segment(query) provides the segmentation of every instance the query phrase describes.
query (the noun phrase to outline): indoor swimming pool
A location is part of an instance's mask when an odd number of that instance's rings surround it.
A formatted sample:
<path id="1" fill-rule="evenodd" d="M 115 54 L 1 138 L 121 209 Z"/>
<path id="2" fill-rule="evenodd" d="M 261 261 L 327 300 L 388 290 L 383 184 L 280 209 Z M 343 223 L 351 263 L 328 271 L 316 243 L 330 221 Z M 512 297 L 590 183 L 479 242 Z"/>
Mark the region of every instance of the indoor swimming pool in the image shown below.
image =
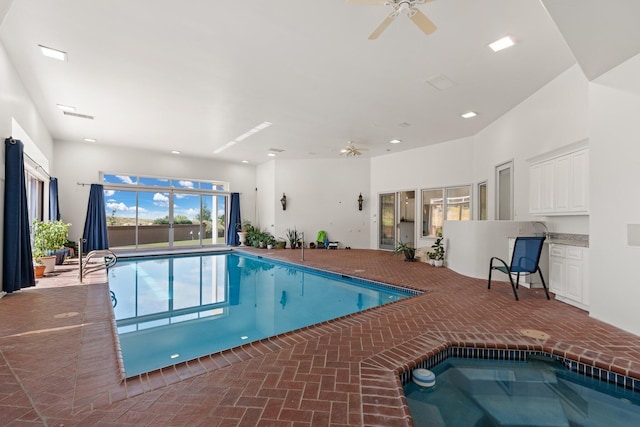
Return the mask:
<path id="1" fill-rule="evenodd" d="M 233 253 L 219 253 L 143 258 L 120 258 L 117 265 L 108 271 L 109 284 L 126 377 L 129 377 L 200 357 L 395 301 L 415 295 L 419 292 L 364 280 Z"/>
<path id="2" fill-rule="evenodd" d="M 411 381 L 403 387 L 415 426 L 555 426 L 559 427 L 598 426 L 640 426 L 640 393 L 623 387 L 574 372 L 549 357 L 532 357 L 526 361 L 468 359 L 455 357 L 447 359 L 430 370 L 423 372 L 435 374 L 435 386 L 423 387 Z"/>

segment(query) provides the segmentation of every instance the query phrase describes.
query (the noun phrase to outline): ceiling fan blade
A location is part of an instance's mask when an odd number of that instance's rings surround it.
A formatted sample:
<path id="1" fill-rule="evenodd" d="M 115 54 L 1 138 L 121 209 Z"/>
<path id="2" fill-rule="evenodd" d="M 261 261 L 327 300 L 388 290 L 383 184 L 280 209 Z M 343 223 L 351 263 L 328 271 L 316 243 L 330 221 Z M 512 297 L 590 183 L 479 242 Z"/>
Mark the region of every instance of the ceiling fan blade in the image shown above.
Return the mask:
<path id="1" fill-rule="evenodd" d="M 351 5 L 359 6 L 376 5 L 383 5 L 389 0 L 346 0 L 347 3 Z"/>
<path id="2" fill-rule="evenodd" d="M 370 34 L 368 38 L 369 40 L 373 40 L 377 39 L 382 32 L 391 24 L 398 15 L 398 11 L 394 11 L 386 17 L 376 29 Z"/>
<path id="3" fill-rule="evenodd" d="M 409 17 L 426 35 L 433 33 L 438 27 L 425 15 L 419 10 L 414 8 L 413 11 L 414 13 L 410 14 Z"/>

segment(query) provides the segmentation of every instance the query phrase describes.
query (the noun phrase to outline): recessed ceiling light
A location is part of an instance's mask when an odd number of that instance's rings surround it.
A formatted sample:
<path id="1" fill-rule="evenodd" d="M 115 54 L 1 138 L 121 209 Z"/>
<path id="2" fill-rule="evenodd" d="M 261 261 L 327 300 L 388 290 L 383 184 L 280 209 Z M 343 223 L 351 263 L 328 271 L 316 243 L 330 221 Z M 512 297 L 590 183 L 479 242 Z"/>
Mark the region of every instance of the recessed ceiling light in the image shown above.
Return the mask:
<path id="1" fill-rule="evenodd" d="M 275 157 L 276 155 L 276 153 L 273 153 L 269 152 L 271 153 L 266 154 L 271 157 Z"/>
<path id="2" fill-rule="evenodd" d="M 241 163 L 245 163 L 245 164 L 250 162 L 247 160 L 242 160 Z"/>
<path id="3" fill-rule="evenodd" d="M 84 141 L 87 142 L 95 143 L 98 140 L 91 138 L 84 138 Z"/>
<path id="4" fill-rule="evenodd" d="M 57 107 L 64 112 L 75 112 L 75 107 L 71 106 L 64 105 L 60 104 L 57 104 Z"/>
<path id="5" fill-rule="evenodd" d="M 513 46 L 515 43 L 514 39 L 510 36 L 506 36 L 488 45 L 495 52 L 497 52 L 506 48 Z"/>
<path id="6" fill-rule="evenodd" d="M 470 111 L 463 114 L 461 114 L 461 117 L 466 119 L 471 118 L 477 116 L 477 113 L 473 112 L 474 111 Z"/>
<path id="7" fill-rule="evenodd" d="M 402 142 L 402 141 L 398 139 L 395 139 L 388 141 L 392 144 L 398 144 Z"/>
<path id="8" fill-rule="evenodd" d="M 42 55 L 55 59 L 62 61 L 66 61 L 67 59 L 67 54 L 66 52 L 51 48 L 41 45 L 37 45 L 40 47 Z"/>
<path id="9" fill-rule="evenodd" d="M 177 154 L 175 155 L 181 154 L 181 152 L 176 150 L 172 150 L 171 153 L 172 154 Z"/>

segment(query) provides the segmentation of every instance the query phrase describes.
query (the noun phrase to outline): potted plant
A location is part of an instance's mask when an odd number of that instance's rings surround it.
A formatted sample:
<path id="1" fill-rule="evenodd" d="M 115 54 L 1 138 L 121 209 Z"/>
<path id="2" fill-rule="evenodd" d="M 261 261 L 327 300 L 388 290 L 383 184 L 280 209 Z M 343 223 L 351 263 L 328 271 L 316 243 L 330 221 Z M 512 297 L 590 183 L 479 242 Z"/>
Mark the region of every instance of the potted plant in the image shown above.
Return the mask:
<path id="1" fill-rule="evenodd" d="M 245 246 L 247 233 L 253 229 L 253 227 L 250 222 L 251 221 L 243 221 L 242 223 L 236 224 L 236 226 L 238 237 L 240 242 L 240 246 Z"/>
<path id="2" fill-rule="evenodd" d="M 287 238 L 289 242 L 292 249 L 294 249 L 298 246 L 299 235 L 296 228 L 292 229 L 287 229 Z"/>
<path id="3" fill-rule="evenodd" d="M 34 248 L 32 252 L 32 255 L 34 263 L 34 274 L 35 278 L 43 278 L 46 267 L 42 262 L 42 257 L 44 257 L 44 253 L 42 250 Z"/>
<path id="4" fill-rule="evenodd" d="M 55 265 L 56 255 L 56 251 L 63 248 L 67 241 L 68 232 L 70 224 L 65 223 L 61 221 L 41 221 L 35 220 L 32 227 L 33 233 L 33 246 L 41 262 L 46 266 L 45 273 L 53 271 Z"/>
<path id="5" fill-rule="evenodd" d="M 276 242 L 276 248 L 280 249 L 284 249 L 286 246 L 286 240 L 282 238 L 278 238 L 278 239 Z"/>
<path id="6" fill-rule="evenodd" d="M 393 251 L 394 254 L 398 254 L 403 253 L 405 256 L 405 262 L 412 262 L 416 261 L 415 256 L 416 248 L 409 244 L 399 241 L 396 247 Z"/>
<path id="7" fill-rule="evenodd" d="M 427 252 L 428 263 L 433 266 L 435 265 L 435 253 L 433 252 Z"/>
<path id="8" fill-rule="evenodd" d="M 442 267 L 444 263 L 445 251 L 442 241 L 443 239 L 440 235 L 436 240 L 432 246 L 431 246 L 433 250 L 434 264 L 437 267 Z"/>

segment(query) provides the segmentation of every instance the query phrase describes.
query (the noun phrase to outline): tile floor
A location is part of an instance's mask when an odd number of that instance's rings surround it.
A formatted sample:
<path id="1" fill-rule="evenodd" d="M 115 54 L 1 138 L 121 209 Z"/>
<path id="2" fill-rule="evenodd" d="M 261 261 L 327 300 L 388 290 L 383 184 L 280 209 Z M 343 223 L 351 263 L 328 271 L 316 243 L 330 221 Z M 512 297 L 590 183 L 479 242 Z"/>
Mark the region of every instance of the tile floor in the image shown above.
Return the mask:
<path id="1" fill-rule="evenodd" d="M 521 288 L 519 303 L 514 300 L 509 284 L 495 284 L 488 291 L 484 280 L 466 278 L 447 269 L 431 267 L 423 263 L 407 263 L 387 252 L 368 250 L 305 250 L 305 265 L 423 290 L 425 294 L 381 307 L 159 371 L 122 381 L 111 308 L 105 273 L 93 273 L 83 285 L 78 282 L 74 265 L 64 265 L 33 287 L 0 298 L 0 426 L 350 426 L 359 425 L 412 426 L 398 377 L 400 370 L 413 368 L 418 361 L 451 345 L 503 348 L 540 349 L 640 379 L 640 338 L 593 319 L 587 313 L 557 301 L 547 301 L 542 291 Z M 300 250 L 247 250 L 264 256 L 301 263 Z"/>

